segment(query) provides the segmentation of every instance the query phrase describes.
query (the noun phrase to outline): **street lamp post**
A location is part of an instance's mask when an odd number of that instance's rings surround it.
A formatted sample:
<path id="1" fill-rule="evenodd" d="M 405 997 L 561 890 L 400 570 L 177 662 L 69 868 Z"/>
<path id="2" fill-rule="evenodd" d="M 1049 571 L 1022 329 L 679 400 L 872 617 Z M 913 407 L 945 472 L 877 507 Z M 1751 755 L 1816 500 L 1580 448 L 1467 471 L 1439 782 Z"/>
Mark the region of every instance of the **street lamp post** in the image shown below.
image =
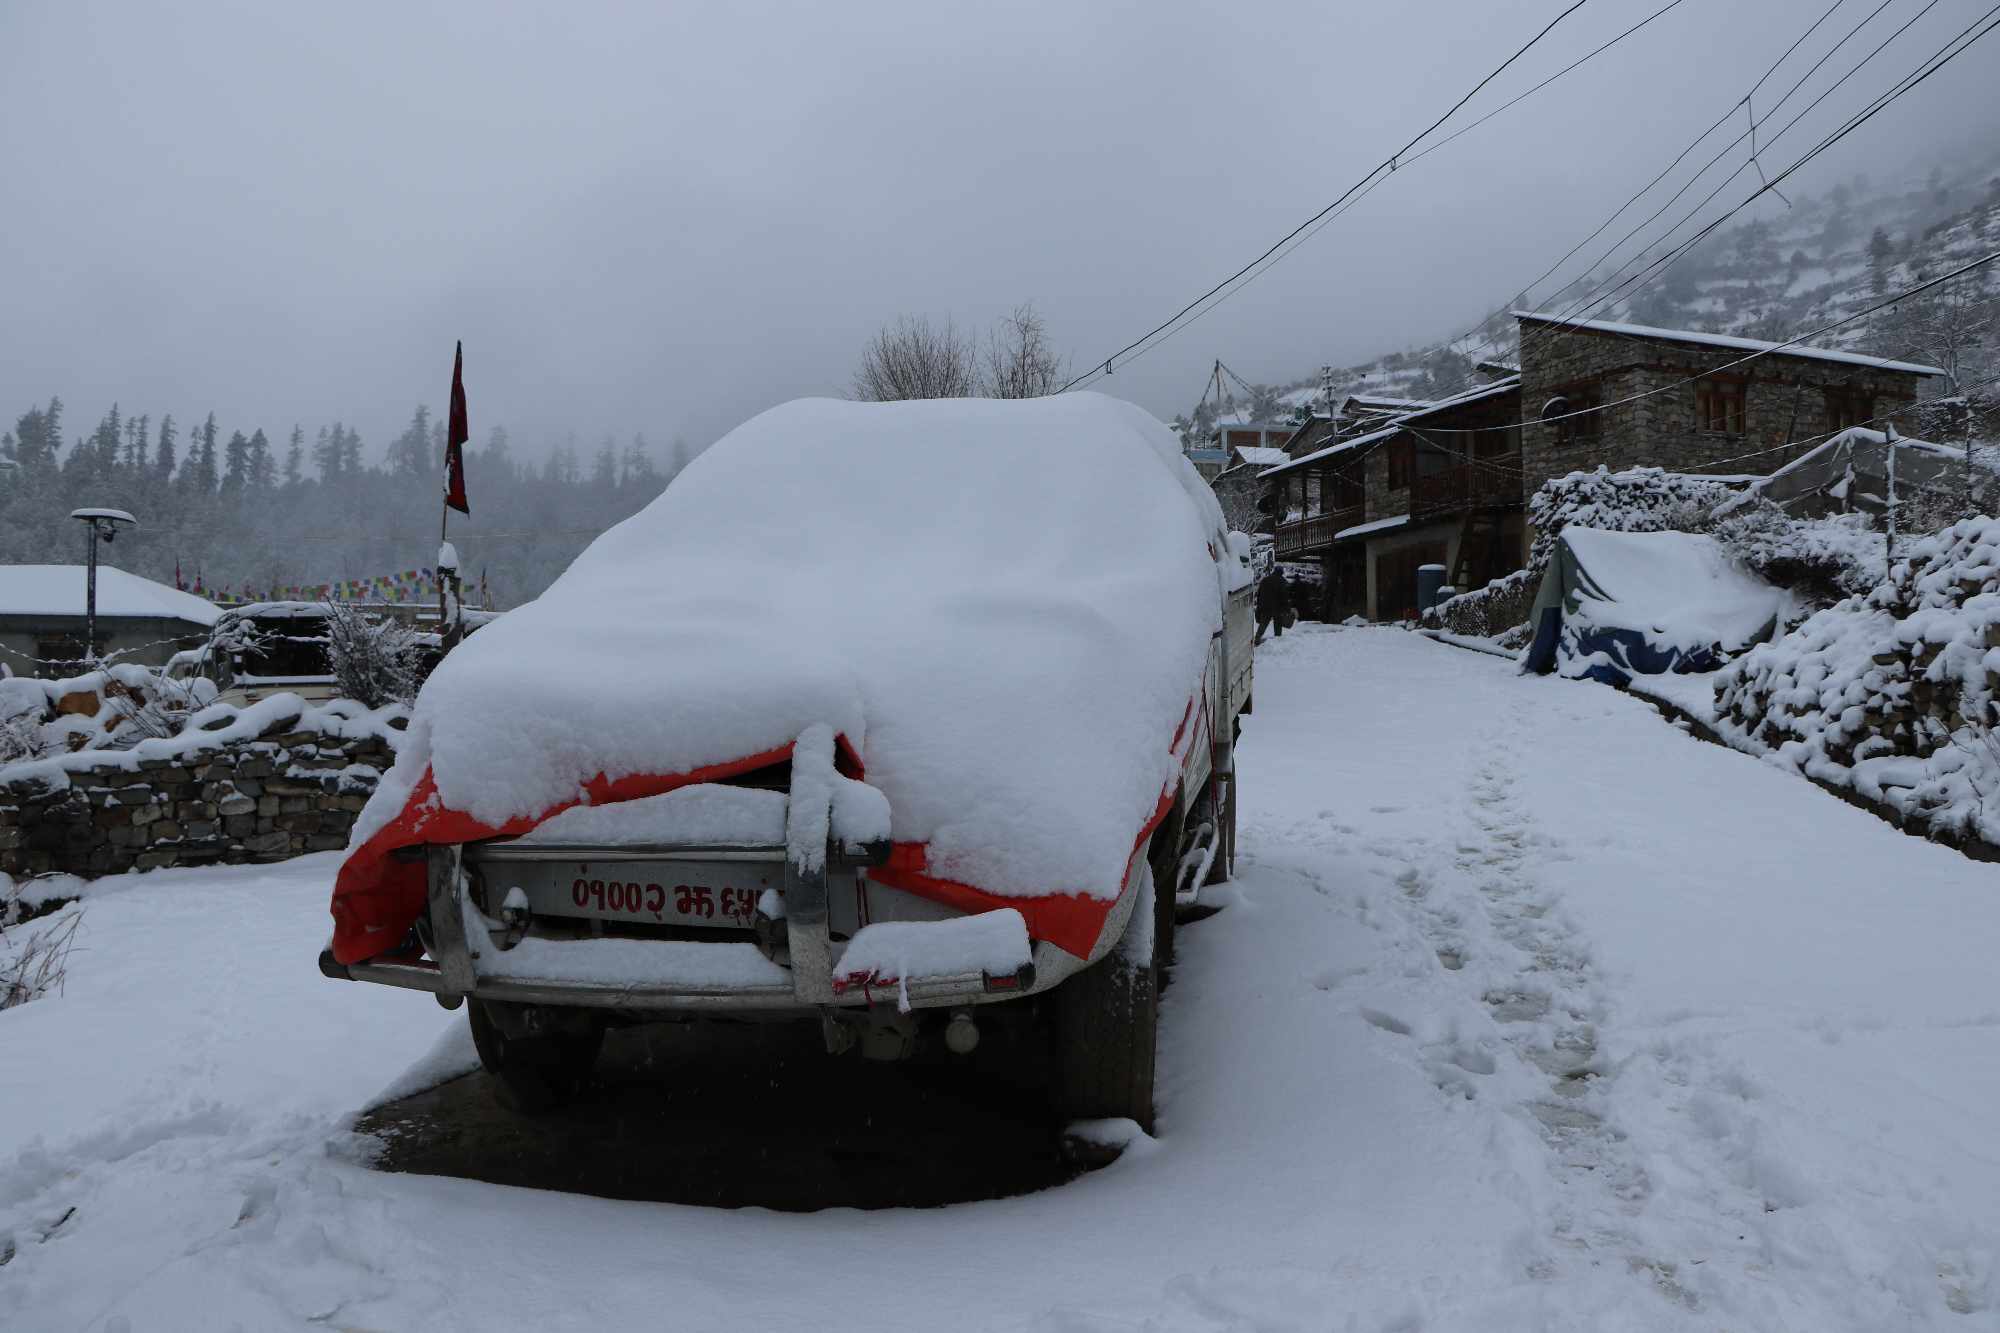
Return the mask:
<path id="1" fill-rule="evenodd" d="M 93 666 L 97 660 L 97 646 L 95 630 L 98 545 L 100 538 L 107 543 L 113 541 L 120 525 L 136 526 L 136 519 L 127 511 L 109 508 L 87 507 L 73 510 L 70 517 L 85 523 L 88 530 L 88 548 L 86 594 L 86 630 L 85 661 Z"/>

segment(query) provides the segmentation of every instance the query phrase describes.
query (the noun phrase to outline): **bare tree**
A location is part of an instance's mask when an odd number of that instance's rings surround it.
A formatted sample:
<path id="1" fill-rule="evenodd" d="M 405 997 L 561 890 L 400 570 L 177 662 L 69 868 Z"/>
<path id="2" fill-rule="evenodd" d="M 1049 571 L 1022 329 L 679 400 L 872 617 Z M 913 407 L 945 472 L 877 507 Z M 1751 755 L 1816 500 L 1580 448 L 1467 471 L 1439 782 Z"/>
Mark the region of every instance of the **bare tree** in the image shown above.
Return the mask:
<path id="1" fill-rule="evenodd" d="M 984 396 L 1001 399 L 1025 399 L 1051 395 L 1059 390 L 1066 376 L 1067 365 L 1059 359 L 1049 342 L 1043 320 L 1030 302 L 1017 306 L 989 332 L 981 370 L 980 391 Z"/>
<path id="2" fill-rule="evenodd" d="M 866 348 L 852 382 L 851 396 L 862 401 L 892 401 L 973 396 L 977 388 L 974 348 L 970 340 L 962 336 L 948 318 L 940 327 L 925 317 L 905 316 L 878 331 Z"/>

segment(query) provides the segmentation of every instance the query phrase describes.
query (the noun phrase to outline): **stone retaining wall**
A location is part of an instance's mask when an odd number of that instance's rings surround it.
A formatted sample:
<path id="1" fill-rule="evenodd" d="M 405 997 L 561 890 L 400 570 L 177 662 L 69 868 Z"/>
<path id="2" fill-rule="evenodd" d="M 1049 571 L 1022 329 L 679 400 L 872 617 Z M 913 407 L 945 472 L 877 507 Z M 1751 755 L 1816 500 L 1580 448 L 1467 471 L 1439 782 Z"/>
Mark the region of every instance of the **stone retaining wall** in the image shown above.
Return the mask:
<path id="1" fill-rule="evenodd" d="M 314 710 L 303 719 L 295 709 L 252 737 L 235 736 L 211 742 L 196 737 L 169 756 L 145 757 L 144 751 L 71 755 L 57 772 L 40 765 L 0 787 L 0 870 L 17 875 L 57 871 L 89 876 L 178 865 L 275 861 L 308 852 L 344 848 L 355 818 L 395 756 L 389 737 L 380 728 L 354 728 Z"/>

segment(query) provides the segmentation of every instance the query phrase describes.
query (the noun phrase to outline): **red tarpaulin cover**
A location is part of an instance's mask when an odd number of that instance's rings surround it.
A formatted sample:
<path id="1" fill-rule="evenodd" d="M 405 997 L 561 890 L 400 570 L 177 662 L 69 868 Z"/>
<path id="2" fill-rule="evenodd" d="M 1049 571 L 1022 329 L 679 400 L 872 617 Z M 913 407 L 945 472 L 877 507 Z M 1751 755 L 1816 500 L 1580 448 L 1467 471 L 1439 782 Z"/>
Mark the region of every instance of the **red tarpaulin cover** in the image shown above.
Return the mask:
<path id="1" fill-rule="evenodd" d="M 426 769 L 397 815 L 349 853 L 337 874 L 330 908 L 335 922 L 331 952 L 343 965 L 359 962 L 400 948 L 426 904 L 428 871 L 422 861 L 396 861 L 391 854 L 398 848 L 460 843 L 524 833 L 565 809 L 640 799 L 697 783 L 722 781 L 790 759 L 791 744 L 774 750 L 677 774 L 633 774 L 614 780 L 601 776 L 587 784 L 583 798 L 493 826 L 442 805 L 432 773 Z M 1023 914 L 1031 939 L 1045 940 L 1081 958 L 1089 955 L 1115 902 L 1079 894 L 1055 894 L 1039 897 L 1004 897 L 926 873 L 924 843 L 897 843 L 887 864 L 866 872 L 873 881 L 972 912 L 1008 907 Z M 1172 806 L 1174 792 L 1169 788 L 1135 837 L 1134 851 L 1143 846 Z M 862 765 L 844 736 L 837 738 L 837 767 L 847 776 L 860 778 Z M 1185 716 L 1173 742 L 1177 752 L 1188 728 Z"/>

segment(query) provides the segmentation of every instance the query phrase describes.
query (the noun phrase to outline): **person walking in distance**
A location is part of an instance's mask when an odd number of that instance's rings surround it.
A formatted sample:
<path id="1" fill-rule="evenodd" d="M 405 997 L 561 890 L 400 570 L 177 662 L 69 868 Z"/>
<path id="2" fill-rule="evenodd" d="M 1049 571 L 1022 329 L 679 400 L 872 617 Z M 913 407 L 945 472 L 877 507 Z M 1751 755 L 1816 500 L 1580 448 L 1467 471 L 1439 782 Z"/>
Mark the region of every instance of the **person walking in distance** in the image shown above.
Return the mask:
<path id="1" fill-rule="evenodd" d="M 1267 629 L 1275 626 L 1276 635 L 1281 637 L 1289 617 L 1290 607 L 1289 589 L 1280 570 L 1274 565 L 1258 584 L 1256 595 L 1256 609 L 1257 626 L 1253 642 L 1261 642 Z"/>

